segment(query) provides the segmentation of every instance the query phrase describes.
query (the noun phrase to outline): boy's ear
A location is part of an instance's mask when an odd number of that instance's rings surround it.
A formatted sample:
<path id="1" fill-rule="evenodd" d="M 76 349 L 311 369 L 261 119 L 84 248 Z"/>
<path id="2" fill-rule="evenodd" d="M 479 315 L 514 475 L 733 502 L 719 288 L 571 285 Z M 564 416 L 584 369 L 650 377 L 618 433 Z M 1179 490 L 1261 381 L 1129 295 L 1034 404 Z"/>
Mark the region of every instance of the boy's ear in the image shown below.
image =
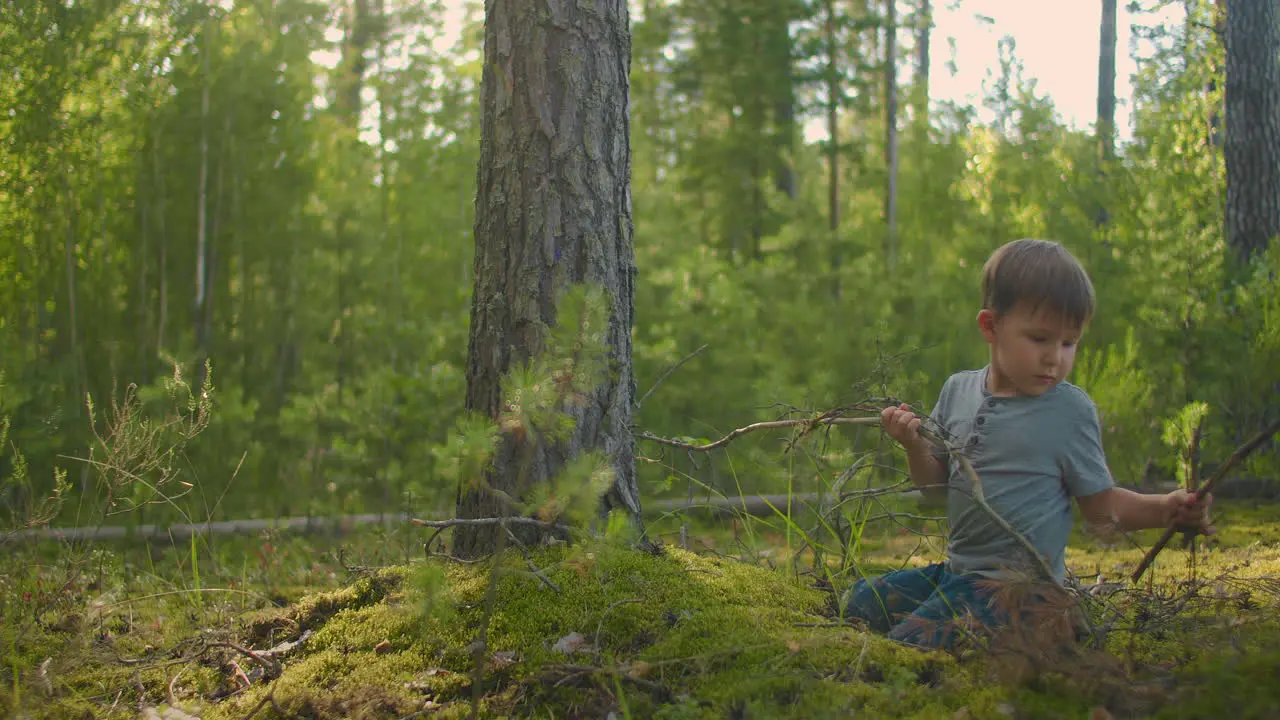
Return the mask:
<path id="1" fill-rule="evenodd" d="M 980 330 L 985 340 L 989 343 L 994 343 L 994 335 L 995 315 L 994 311 L 988 308 L 983 308 L 977 315 L 977 322 Z"/>

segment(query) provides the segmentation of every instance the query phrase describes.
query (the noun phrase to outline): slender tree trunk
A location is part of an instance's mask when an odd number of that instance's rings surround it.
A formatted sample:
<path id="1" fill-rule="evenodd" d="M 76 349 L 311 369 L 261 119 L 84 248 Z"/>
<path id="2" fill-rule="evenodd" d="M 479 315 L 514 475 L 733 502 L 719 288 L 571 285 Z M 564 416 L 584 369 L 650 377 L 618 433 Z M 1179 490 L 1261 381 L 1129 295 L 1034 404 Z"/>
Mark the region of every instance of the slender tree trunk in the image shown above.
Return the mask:
<path id="1" fill-rule="evenodd" d="M 203 318 L 205 310 L 208 254 L 207 221 L 209 160 L 208 146 L 210 103 L 210 78 L 209 59 L 211 52 L 211 21 L 207 19 L 201 53 L 203 74 L 202 78 L 197 211 L 195 275 L 195 292 L 192 317 L 198 368 L 206 353 Z"/>
<path id="2" fill-rule="evenodd" d="M 1098 68 L 1097 113 L 1096 129 L 1101 155 L 1104 160 L 1110 160 L 1114 155 L 1115 117 L 1116 48 L 1117 38 L 1117 0 L 1102 0 L 1102 10 L 1100 26 L 1100 50 Z"/>
<path id="3" fill-rule="evenodd" d="M 581 405 L 566 409 L 577 421 L 569 439 L 555 446 L 505 434 L 485 479 L 491 488 L 518 494 L 517 476 L 530 483 L 544 483 L 570 459 L 589 447 L 603 449 L 612 459 L 615 481 L 603 501 L 603 509 L 622 508 L 638 518 L 640 508 L 630 424 L 635 390 L 631 359 L 634 289 L 628 103 L 630 52 L 629 12 L 626 0 L 596 0 L 595 4 L 491 2 L 486 5 L 480 160 L 475 205 L 475 275 L 468 355 L 467 408 L 496 419 L 502 407 L 501 379 L 512 365 L 522 363 L 540 351 L 545 327 L 555 321 L 557 298 L 570 284 L 590 283 L 606 289 L 611 302 L 607 340 L 613 372 Z M 460 518 L 503 515 L 497 494 L 468 486 L 460 488 L 457 510 Z M 464 557 L 478 556 L 496 547 L 494 527 L 457 530 L 454 551 Z"/>
<path id="4" fill-rule="evenodd" d="M 73 417 L 79 418 L 86 398 L 86 383 L 85 360 L 82 350 L 79 333 L 78 299 L 75 248 L 79 232 L 79 212 L 77 200 L 64 169 L 62 181 L 67 204 L 67 223 L 64 238 L 64 261 L 67 289 L 69 349 L 73 365 Z M 83 463 L 80 483 L 83 494 L 89 492 L 90 476 L 88 463 Z"/>
<path id="5" fill-rule="evenodd" d="M 824 25 L 824 31 L 827 54 L 827 100 L 826 117 L 829 140 L 828 163 L 828 220 L 829 238 L 833 276 L 833 296 L 839 299 L 842 291 L 840 277 L 843 253 L 839 231 L 840 223 L 840 139 L 838 122 L 843 90 L 840 80 L 839 67 L 839 53 L 836 28 L 837 20 L 834 0 L 825 0 L 826 19 Z"/>
<path id="6" fill-rule="evenodd" d="M 930 53 L 931 33 L 933 22 L 931 0 L 921 0 L 919 12 L 919 25 L 917 29 L 916 46 L 916 71 L 915 82 L 920 104 L 918 111 L 919 115 L 927 121 L 929 102 L 929 81 L 931 69 L 931 57 Z"/>
<path id="7" fill-rule="evenodd" d="M 135 260 L 137 267 L 136 306 L 137 322 L 135 343 L 136 357 L 136 379 L 139 384 L 147 382 L 150 378 L 148 341 L 150 322 L 149 274 L 151 222 L 151 210 L 150 187 L 145 192 L 141 192 L 138 202 L 139 208 L 140 251 Z M 145 178 L 146 156 L 145 151 L 139 159 L 138 173 L 140 178 Z"/>
<path id="8" fill-rule="evenodd" d="M 1211 112 L 1209 120 L 1209 144 L 1215 148 L 1222 148 L 1224 143 L 1223 132 L 1223 102 L 1219 101 Z M 1225 44 L 1226 26 L 1226 0 L 1212 0 L 1211 9 L 1213 36 L 1216 41 Z M 1211 98 L 1218 90 L 1218 83 L 1216 77 L 1220 72 L 1210 72 L 1206 87 L 1206 92 Z M 1188 2 L 1189 25 L 1195 16 L 1190 2 Z M 1196 28 L 1189 28 L 1189 33 L 1201 30 Z M 1220 67 L 1212 69 L 1216 71 L 1221 71 Z"/>
<path id="9" fill-rule="evenodd" d="M 897 117 L 898 101 L 896 70 L 896 37 L 897 31 L 896 0 L 886 0 L 886 23 L 885 62 L 884 66 L 886 105 L 885 111 L 886 137 L 885 157 L 887 170 L 887 180 L 884 212 L 886 224 L 886 264 L 890 272 L 896 269 L 898 252 L 896 223 L 897 219 L 898 151 Z"/>
<path id="10" fill-rule="evenodd" d="M 1224 152 L 1227 176 L 1226 231 L 1228 243 L 1238 259 L 1243 261 L 1264 251 L 1280 232 L 1280 9 L 1276 0 L 1232 0 L 1227 6 L 1226 29 L 1226 127 Z"/>
<path id="11" fill-rule="evenodd" d="M 201 314 L 197 317 L 199 344 L 199 355 L 195 375 L 196 387 L 202 387 L 207 374 L 206 362 L 212 355 L 211 345 L 213 341 L 212 331 L 214 318 L 218 268 L 220 255 L 218 249 L 224 215 L 224 184 L 225 168 L 230 160 L 229 142 L 232 136 L 231 116 L 225 117 L 222 148 L 218 162 L 214 191 L 214 209 L 210 222 L 207 250 L 206 283 L 206 293 Z"/>
<path id="12" fill-rule="evenodd" d="M 249 313 L 252 306 L 252 294 L 249 273 L 250 262 L 246 252 L 242 227 L 242 186 L 241 165 L 236 149 L 235 138 L 233 134 L 229 139 L 230 144 L 229 157 L 232 164 L 231 195 L 231 230 L 232 240 L 228 245 L 232 248 L 237 261 L 237 291 L 232 309 L 234 326 L 240 339 L 236 355 L 239 366 L 241 387 L 254 387 L 248 355 L 248 348 L 250 341 L 250 332 Z M 228 287 L 228 301 L 232 298 Z"/>
<path id="13" fill-rule="evenodd" d="M 1103 0 L 1100 25 L 1100 45 L 1098 71 L 1097 110 L 1096 131 L 1099 148 L 1099 202 L 1095 215 L 1095 223 L 1100 226 L 1108 221 L 1109 215 L 1104 203 L 1106 177 L 1109 166 L 1114 157 L 1115 129 L 1115 102 L 1117 22 L 1117 0 Z"/>
<path id="14" fill-rule="evenodd" d="M 795 136 L 795 96 L 793 70 L 793 48 L 789 31 L 790 13 L 779 10 L 770 11 L 770 55 L 775 56 L 779 66 L 777 71 L 779 84 L 774 110 L 775 133 L 778 139 L 776 146 L 777 157 L 776 164 L 775 188 L 793 201 L 797 196 L 797 178 L 792 164 Z"/>
<path id="15" fill-rule="evenodd" d="M 168 318 L 167 246 L 168 242 L 165 223 L 165 186 L 159 159 L 159 139 L 158 135 L 152 147 L 152 167 L 156 188 L 156 210 L 157 238 L 159 255 L 158 260 L 158 310 L 156 330 L 156 349 L 162 352 L 165 348 L 166 330 Z"/>

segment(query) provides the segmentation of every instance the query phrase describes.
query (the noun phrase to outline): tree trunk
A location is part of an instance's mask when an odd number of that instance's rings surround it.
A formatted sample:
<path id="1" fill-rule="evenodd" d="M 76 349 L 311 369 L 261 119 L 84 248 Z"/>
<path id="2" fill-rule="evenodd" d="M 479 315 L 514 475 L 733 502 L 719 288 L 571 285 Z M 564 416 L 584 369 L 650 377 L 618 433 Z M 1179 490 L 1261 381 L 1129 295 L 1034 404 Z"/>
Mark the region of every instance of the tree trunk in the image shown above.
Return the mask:
<path id="1" fill-rule="evenodd" d="M 795 80 L 793 72 L 793 48 L 789 28 L 792 13 L 774 10 L 769 16 L 770 28 L 769 53 L 778 63 L 778 84 L 774 112 L 774 131 L 777 137 L 775 188 L 793 201 L 797 195 L 797 180 L 793 162 L 795 134 Z"/>
<path id="2" fill-rule="evenodd" d="M 1280 234 L 1280 11 L 1276 0 L 1234 0 L 1227 5 L 1226 32 L 1226 128 L 1224 153 L 1227 177 L 1226 232 L 1228 243 L 1239 260 L 1245 260 L 1264 251 L 1270 241 Z"/>
<path id="3" fill-rule="evenodd" d="M 209 58 L 212 52 L 209 27 L 212 21 L 206 20 L 206 27 L 201 52 L 203 70 L 201 104 L 198 184 L 195 273 L 195 292 L 192 317 L 197 361 L 197 367 L 202 364 L 206 349 L 205 344 L 203 316 L 205 311 L 208 253 L 207 236 L 208 176 L 209 165 L 208 158 L 208 130 L 210 107 L 210 78 Z"/>
<path id="4" fill-rule="evenodd" d="M 929 80 L 931 68 L 931 58 L 930 54 L 931 32 L 933 21 L 931 0 L 922 0 L 919 12 L 919 25 L 917 29 L 916 48 L 917 59 L 916 72 L 916 82 L 920 105 L 918 112 L 922 118 L 927 118 L 929 98 Z"/>
<path id="5" fill-rule="evenodd" d="M 1108 165 L 1114 157 L 1115 129 L 1115 101 L 1117 22 L 1117 0 L 1102 0 L 1102 9 L 1100 25 L 1100 43 L 1098 76 L 1096 133 L 1099 146 L 1099 203 L 1095 213 L 1095 223 L 1100 226 L 1108 222 L 1109 214 L 1101 199 L 1105 196 L 1105 181 Z"/>
<path id="6" fill-rule="evenodd" d="M 603 510 L 622 507 L 638 518 L 640 506 L 630 425 L 635 392 L 630 353 L 634 295 L 628 103 L 630 35 L 627 0 L 596 0 L 594 6 L 548 1 L 536 2 L 491 2 L 486 4 L 480 159 L 475 206 L 475 274 L 468 355 L 466 408 L 496 419 L 502 405 L 501 382 L 508 369 L 540 352 L 545 328 L 555 321 L 558 296 L 571 284 L 588 282 L 606 289 L 611 303 L 607 339 L 613 371 L 582 405 L 566 409 L 577 421 L 569 439 L 560 445 L 530 445 L 510 433 L 505 434 L 485 479 L 492 489 L 517 493 L 517 474 L 525 484 L 546 482 L 570 459 L 586 449 L 599 448 L 611 455 L 616 480 L 603 499 Z M 505 514 L 493 492 L 460 488 L 457 511 L 464 519 Z M 458 528 L 453 552 L 473 558 L 494 548 L 497 533 L 491 528 Z"/>
<path id="7" fill-rule="evenodd" d="M 166 329 L 168 320 L 167 241 L 165 221 L 165 187 L 159 159 L 159 136 L 152 145 L 152 169 L 156 187 L 157 197 L 155 198 L 158 248 L 158 314 L 156 332 L 156 352 L 163 352 L 165 348 Z M 149 376 L 141 379 L 142 383 L 150 380 Z"/>
<path id="8" fill-rule="evenodd" d="M 887 179 L 885 203 L 886 239 L 886 262 L 888 270 L 892 272 L 896 267 L 898 251 L 896 233 L 898 156 L 897 117 L 898 103 L 896 69 L 896 35 L 897 29 L 896 0 L 886 0 L 886 34 L 884 71 L 885 75 L 886 111 L 886 147 L 885 151 L 887 172 Z"/>
<path id="9" fill-rule="evenodd" d="M 1102 0 L 1102 11 L 1100 27 L 1100 49 L 1098 69 L 1097 114 L 1096 130 L 1102 157 L 1108 161 L 1114 154 L 1115 116 L 1116 49 L 1117 37 L 1117 0 Z"/>
<path id="10" fill-rule="evenodd" d="M 841 295 L 840 270 L 843 260 L 843 249 L 840 244 L 839 230 L 840 224 L 839 166 L 840 152 L 838 119 L 843 90 L 840 82 L 836 25 L 837 19 L 834 0 L 825 0 L 826 17 L 824 30 L 827 55 L 827 129 L 829 137 L 828 170 L 828 222 L 833 281 L 832 286 L 833 296 L 838 299 Z"/>

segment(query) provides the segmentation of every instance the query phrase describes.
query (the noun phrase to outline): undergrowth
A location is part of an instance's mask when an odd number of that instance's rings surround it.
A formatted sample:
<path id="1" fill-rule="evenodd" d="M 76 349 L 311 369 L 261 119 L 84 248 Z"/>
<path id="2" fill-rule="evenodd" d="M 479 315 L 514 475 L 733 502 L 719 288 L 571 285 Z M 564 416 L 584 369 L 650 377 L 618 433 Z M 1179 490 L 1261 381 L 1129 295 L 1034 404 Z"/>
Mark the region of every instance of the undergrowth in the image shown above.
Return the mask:
<path id="1" fill-rule="evenodd" d="M 1049 668 L 975 652 L 961 657 L 900 646 L 835 616 L 831 590 L 813 572 L 796 573 L 777 561 L 780 537 L 757 527 L 758 550 L 735 552 L 734 524 L 706 518 L 686 528 L 695 552 L 667 543 L 654 553 L 603 540 L 530 549 L 532 567 L 518 551 L 504 556 L 482 675 L 480 717 L 849 717 L 1079 717 L 1100 707 L 1116 717 L 1270 717 L 1280 710 L 1280 693 L 1271 681 L 1280 655 L 1275 578 L 1280 577 L 1280 534 L 1268 521 L 1275 508 L 1235 503 L 1217 508 L 1220 535 L 1209 549 L 1199 548 L 1193 574 L 1187 551 L 1170 548 L 1139 585 L 1120 582 L 1142 555 L 1137 546 L 1107 544 L 1082 534 L 1074 538 L 1068 563 L 1097 599 L 1096 615 L 1112 617 L 1103 652 L 1081 650 Z M 474 630 L 481 617 L 489 563 L 463 564 L 441 557 L 402 557 L 412 538 L 399 529 L 340 538 L 273 538 L 282 562 L 248 570 L 231 562 L 262 541 L 227 540 L 205 560 L 207 582 L 196 603 L 184 546 L 97 548 L 72 585 L 55 585 L 43 599 L 17 596 L 16 567 L 4 568 L 3 603 L 36 613 L 21 638 L 5 626 L 7 659 L 0 708 L 14 717 L 121 717 L 178 711 L 203 718 L 470 716 Z M 879 526 L 865 532 L 865 561 L 883 566 L 930 560 L 911 534 Z M 33 548 L 7 556 L 7 563 L 35 562 L 36 578 L 60 579 L 69 567 Z M 655 519 L 654 536 L 675 532 L 675 518 Z M 1145 548 L 1154 533 L 1139 533 L 1133 540 Z"/>

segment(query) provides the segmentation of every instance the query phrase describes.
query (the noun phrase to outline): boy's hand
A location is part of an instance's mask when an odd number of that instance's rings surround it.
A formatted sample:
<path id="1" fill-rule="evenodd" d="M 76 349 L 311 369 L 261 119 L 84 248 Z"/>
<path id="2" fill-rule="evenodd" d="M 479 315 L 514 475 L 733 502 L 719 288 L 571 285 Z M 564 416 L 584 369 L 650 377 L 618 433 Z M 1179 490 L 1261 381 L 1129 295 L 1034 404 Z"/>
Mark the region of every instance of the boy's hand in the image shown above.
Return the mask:
<path id="1" fill-rule="evenodd" d="M 1212 535 L 1216 529 L 1209 523 L 1208 508 L 1212 502 L 1211 493 L 1197 502 L 1195 495 L 1183 489 L 1177 489 L 1164 496 L 1164 527 L 1173 526 L 1180 531 Z"/>
<path id="2" fill-rule="evenodd" d="M 913 452 L 926 452 L 929 447 L 928 442 L 919 434 L 918 430 L 921 424 L 921 419 L 912 412 L 907 404 L 904 403 L 897 407 L 887 407 L 881 412 L 882 426 L 887 434 L 902 445 L 907 450 Z"/>

